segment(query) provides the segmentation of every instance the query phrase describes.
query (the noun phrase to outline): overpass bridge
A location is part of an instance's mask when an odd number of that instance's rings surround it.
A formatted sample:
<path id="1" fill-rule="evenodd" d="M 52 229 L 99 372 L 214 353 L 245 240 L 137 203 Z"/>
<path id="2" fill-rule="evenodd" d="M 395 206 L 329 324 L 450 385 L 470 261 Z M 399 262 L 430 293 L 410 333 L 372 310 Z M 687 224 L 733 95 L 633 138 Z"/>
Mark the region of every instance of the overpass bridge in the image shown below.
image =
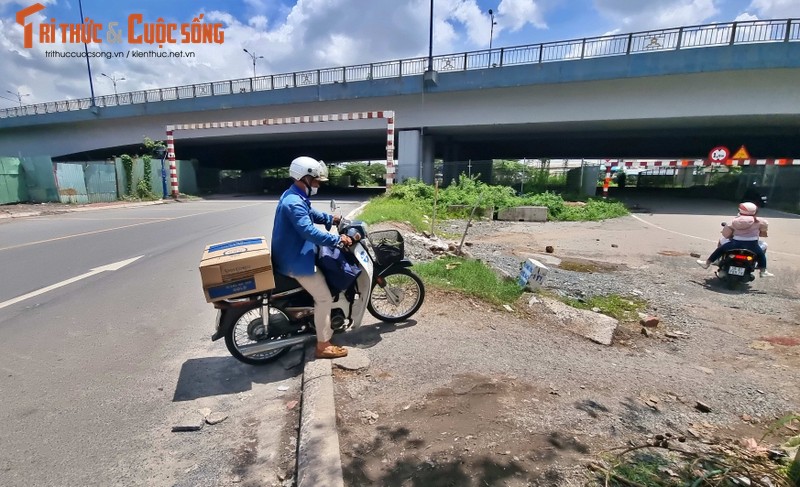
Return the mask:
<path id="1" fill-rule="evenodd" d="M 392 110 L 395 114 L 398 177 L 432 177 L 434 157 L 449 160 L 504 158 L 635 158 L 704 159 L 713 145 L 747 146 L 754 158 L 800 158 L 800 92 L 795 88 L 800 77 L 800 19 L 788 19 L 693 26 L 446 55 L 313 70 L 142 91 L 84 99 L 44 103 L 0 111 L 0 155 L 48 155 L 59 160 L 98 159 L 136 149 L 144 136 L 163 140 L 166 125 L 286 117 L 304 115 Z M 385 125 L 368 120 L 343 122 L 185 131 L 174 142 L 178 158 L 196 158 L 206 167 L 250 169 L 280 166 L 300 152 L 331 160 L 385 159 Z"/>

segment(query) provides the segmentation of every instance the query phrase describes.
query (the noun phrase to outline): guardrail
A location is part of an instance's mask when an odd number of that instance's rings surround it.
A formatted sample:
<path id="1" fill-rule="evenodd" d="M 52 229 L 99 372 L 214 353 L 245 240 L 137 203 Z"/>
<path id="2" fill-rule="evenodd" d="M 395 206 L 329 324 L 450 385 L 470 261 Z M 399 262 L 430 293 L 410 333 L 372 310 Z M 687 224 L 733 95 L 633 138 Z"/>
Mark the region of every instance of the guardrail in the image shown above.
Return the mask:
<path id="1" fill-rule="evenodd" d="M 764 20 L 701 25 L 519 46 L 435 56 L 433 60 L 433 69 L 440 72 L 464 71 L 515 65 L 549 63 L 554 62 L 721 46 L 763 43 L 800 42 L 800 19 Z M 423 74 L 427 68 L 428 57 L 421 57 L 349 66 L 311 70 L 239 79 L 202 83 L 184 86 L 137 91 L 94 97 L 94 105 L 100 107 L 120 106 L 145 103 L 320 85 L 403 77 Z M 91 97 L 81 99 L 49 102 L 11 108 L 0 109 L 0 118 L 15 117 L 89 109 L 93 106 Z"/>

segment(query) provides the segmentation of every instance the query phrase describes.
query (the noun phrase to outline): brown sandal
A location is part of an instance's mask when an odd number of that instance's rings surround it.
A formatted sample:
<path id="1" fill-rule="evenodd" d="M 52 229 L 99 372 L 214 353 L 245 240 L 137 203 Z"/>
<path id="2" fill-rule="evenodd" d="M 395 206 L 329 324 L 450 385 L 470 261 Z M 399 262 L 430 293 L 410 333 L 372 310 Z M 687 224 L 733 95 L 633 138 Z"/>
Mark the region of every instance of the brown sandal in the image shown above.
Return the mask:
<path id="1" fill-rule="evenodd" d="M 331 359 L 344 357 L 348 355 L 348 351 L 345 348 L 333 345 L 331 345 L 321 350 L 316 350 L 316 358 L 325 359 Z"/>

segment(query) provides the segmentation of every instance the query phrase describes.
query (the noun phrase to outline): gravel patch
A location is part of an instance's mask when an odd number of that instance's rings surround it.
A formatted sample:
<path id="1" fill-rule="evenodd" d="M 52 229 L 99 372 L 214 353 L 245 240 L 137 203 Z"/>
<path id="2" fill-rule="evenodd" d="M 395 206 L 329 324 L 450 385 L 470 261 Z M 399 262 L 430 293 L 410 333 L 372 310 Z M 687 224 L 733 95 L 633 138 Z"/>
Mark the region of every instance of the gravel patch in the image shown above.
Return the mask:
<path id="1" fill-rule="evenodd" d="M 797 336 L 800 329 L 800 301 L 790 282 L 757 280 L 747 292 L 730 292 L 718 286 L 711 272 L 700 269 L 678 244 L 654 245 L 626 218 L 610 230 L 596 223 L 511 224 L 503 222 L 476 222 L 467 236 L 468 252 L 506 274 L 517 275 L 521 261 L 529 257 L 577 259 L 601 269 L 594 272 L 579 272 L 552 265 L 543 289 L 546 294 L 581 299 L 610 294 L 642 298 L 661 323 L 643 336 L 639 323 L 622 323 L 612 347 L 599 345 L 565 331 L 542 302 L 527 306 L 529 294 L 513 305 L 513 313 L 455 293 L 429 289 L 427 301 L 411 323 L 398 325 L 368 322 L 361 331 L 343 336 L 349 346 L 361 348 L 369 354 L 370 367 L 357 373 L 340 371 L 335 379 L 344 466 L 350 476 L 376 475 L 388 482 L 403 478 L 409 465 L 420 470 L 461 465 L 467 478 L 479 479 L 476 461 L 506 470 L 508 458 L 518 457 L 524 483 L 509 480 L 506 485 L 583 485 L 585 459 L 604 450 L 667 432 L 688 437 L 687 444 L 715 437 L 737 439 L 759 436 L 778 416 L 800 409 L 800 347 L 782 346 L 768 337 Z M 407 255 L 420 262 L 438 257 L 429 240 L 411 237 L 409 227 L 403 227 Z M 488 405 L 483 398 L 463 399 L 476 391 L 489 391 L 496 399 Z M 476 439 L 461 453 L 451 447 L 468 436 Z M 392 437 L 399 431 L 414 440 L 401 448 Z M 467 222 L 446 222 L 442 227 L 453 234 Z M 366 409 L 374 420 L 363 424 L 359 416 Z M 552 256 L 543 249 L 549 244 L 556 248 Z M 698 401 L 708 406 L 707 413 L 697 409 Z"/>

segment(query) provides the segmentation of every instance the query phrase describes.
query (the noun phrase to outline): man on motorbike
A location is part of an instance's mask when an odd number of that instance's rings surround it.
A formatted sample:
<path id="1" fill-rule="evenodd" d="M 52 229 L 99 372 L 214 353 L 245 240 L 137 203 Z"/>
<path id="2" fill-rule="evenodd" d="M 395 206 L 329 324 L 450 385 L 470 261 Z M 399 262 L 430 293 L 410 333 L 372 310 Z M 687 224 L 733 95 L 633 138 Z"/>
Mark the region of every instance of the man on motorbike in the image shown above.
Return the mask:
<path id="1" fill-rule="evenodd" d="M 767 271 L 767 261 L 765 250 L 759 243 L 759 237 L 766 229 L 767 222 L 756 217 L 758 208 L 753 202 L 740 203 L 738 216 L 733 219 L 730 225 L 723 230 L 723 236 L 731 239 L 720 246 L 705 260 L 697 260 L 698 265 L 706 269 L 726 252 L 735 249 L 744 249 L 749 250 L 756 254 L 758 262 L 757 267 L 760 272 L 760 277 L 771 277 L 775 275 Z"/>
<path id="2" fill-rule="evenodd" d="M 321 182 L 327 181 L 328 172 L 324 162 L 305 156 L 294 158 L 288 170 L 295 183 L 284 192 L 279 201 L 275 215 L 272 237 L 272 258 L 275 271 L 293 278 L 314 298 L 314 319 L 317 338 L 316 358 L 335 358 L 347 356 L 347 349 L 330 344 L 333 334 L 331 323 L 332 296 L 323 274 L 316 266 L 317 246 L 353 245 L 352 239 L 346 235 L 337 235 L 320 230 L 314 224 L 323 224 L 328 231 L 334 225 L 338 225 L 341 217 L 321 212 L 311 207 L 310 197 L 316 194 Z"/>

